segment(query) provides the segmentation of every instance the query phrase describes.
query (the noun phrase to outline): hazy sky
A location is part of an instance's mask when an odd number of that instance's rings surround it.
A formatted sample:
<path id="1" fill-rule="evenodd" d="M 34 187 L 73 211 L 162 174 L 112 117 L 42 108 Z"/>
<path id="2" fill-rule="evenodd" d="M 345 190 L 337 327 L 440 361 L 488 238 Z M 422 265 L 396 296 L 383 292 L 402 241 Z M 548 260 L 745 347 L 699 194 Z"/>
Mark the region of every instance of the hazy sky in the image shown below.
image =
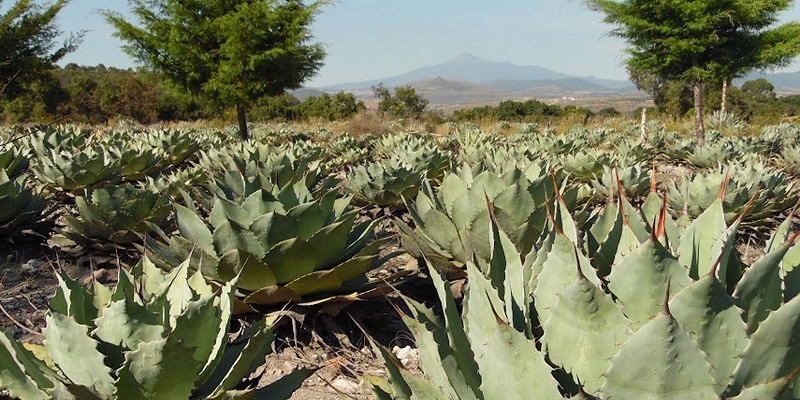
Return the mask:
<path id="1" fill-rule="evenodd" d="M 535 65 L 574 75 L 626 80 L 627 76 L 622 64 L 624 42 L 606 35 L 610 26 L 603 24 L 601 15 L 587 10 L 580 0 L 499 0 L 495 1 L 461 0 L 339 0 L 333 5 L 325 7 L 312 28 L 317 41 L 325 43 L 328 53 L 324 66 L 308 86 L 319 86 L 381 78 L 403 73 L 415 68 L 443 62 L 466 51 L 493 61 L 508 61 L 521 65 Z M 126 0 L 72 0 L 58 20 L 64 31 L 88 30 L 81 48 L 63 61 L 87 65 L 104 64 L 108 66 L 127 67 L 136 65 L 120 48 L 121 44 L 113 35 L 113 30 L 95 10 L 101 8 L 124 12 L 128 9 Z M 800 6 L 796 5 L 781 16 L 783 20 L 800 20 Z M 787 70 L 800 70 L 800 63 L 796 63 Z"/>

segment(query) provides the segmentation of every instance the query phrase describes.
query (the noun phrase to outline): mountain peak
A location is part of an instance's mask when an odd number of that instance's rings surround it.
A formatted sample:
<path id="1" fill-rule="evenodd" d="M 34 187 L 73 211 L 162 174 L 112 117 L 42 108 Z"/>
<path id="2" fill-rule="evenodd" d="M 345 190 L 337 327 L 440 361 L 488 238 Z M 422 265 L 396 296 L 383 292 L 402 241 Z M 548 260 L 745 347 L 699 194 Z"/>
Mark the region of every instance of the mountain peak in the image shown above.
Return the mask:
<path id="1" fill-rule="evenodd" d="M 453 58 L 445 62 L 448 63 L 454 63 L 475 62 L 482 62 L 487 61 L 469 52 L 464 52 Z"/>

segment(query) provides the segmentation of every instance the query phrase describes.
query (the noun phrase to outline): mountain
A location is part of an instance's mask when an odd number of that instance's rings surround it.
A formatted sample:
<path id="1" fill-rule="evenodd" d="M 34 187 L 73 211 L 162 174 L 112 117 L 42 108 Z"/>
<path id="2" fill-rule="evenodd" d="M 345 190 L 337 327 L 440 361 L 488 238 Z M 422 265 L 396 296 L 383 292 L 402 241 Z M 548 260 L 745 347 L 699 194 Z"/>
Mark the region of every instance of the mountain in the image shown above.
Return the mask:
<path id="1" fill-rule="evenodd" d="M 382 83 L 390 87 L 410 85 L 434 104 L 449 105 L 491 102 L 510 99 L 517 100 L 532 98 L 568 99 L 629 98 L 647 97 L 644 93 L 637 91 L 634 85 L 628 80 L 614 80 L 598 78 L 591 76 L 572 76 L 539 66 L 523 66 L 508 62 L 500 62 L 487 60 L 469 53 L 465 53 L 439 64 L 418 68 L 403 74 L 368 81 L 345 83 L 319 88 L 326 92 L 349 91 L 364 99 L 372 99 L 370 87 Z M 800 71 L 794 73 L 754 74 L 734 82 L 738 85 L 748 80 L 764 77 L 771 81 L 779 94 L 791 94 L 800 93 Z"/>
<path id="2" fill-rule="evenodd" d="M 406 85 L 415 82 L 441 78 L 446 80 L 479 83 L 495 81 L 532 81 L 572 79 L 574 78 L 583 79 L 589 82 L 605 86 L 611 84 L 617 88 L 631 86 L 631 82 L 621 81 L 610 81 L 598 79 L 592 77 L 584 78 L 576 77 L 554 71 L 543 67 L 533 66 L 522 66 L 509 62 L 499 62 L 486 60 L 469 53 L 464 53 L 443 63 L 415 69 L 405 74 L 368 81 L 345 83 L 326 87 L 325 90 L 354 90 L 367 88 L 382 82 L 390 87 Z"/>

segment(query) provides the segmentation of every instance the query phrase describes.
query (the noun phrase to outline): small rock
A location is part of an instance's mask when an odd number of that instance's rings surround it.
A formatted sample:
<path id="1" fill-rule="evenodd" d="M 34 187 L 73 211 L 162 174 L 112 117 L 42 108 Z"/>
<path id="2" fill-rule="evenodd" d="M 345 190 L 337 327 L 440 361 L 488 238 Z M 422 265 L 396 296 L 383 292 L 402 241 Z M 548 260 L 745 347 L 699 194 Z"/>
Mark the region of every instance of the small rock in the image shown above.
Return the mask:
<path id="1" fill-rule="evenodd" d="M 343 393 L 348 394 L 356 394 L 359 390 L 359 384 L 356 382 L 348 378 L 343 376 L 339 376 L 331 382 L 331 386 Z"/>
<path id="2" fill-rule="evenodd" d="M 20 268 L 20 273 L 26 275 L 32 275 L 38 272 L 40 266 L 44 264 L 42 261 L 35 259 L 31 259 L 22 264 Z"/>
<path id="3" fill-rule="evenodd" d="M 402 348 L 398 346 L 394 346 L 392 351 L 395 355 L 401 362 L 404 367 L 408 369 L 414 369 L 418 367 L 419 361 L 418 350 L 410 347 L 411 346 L 406 346 Z"/>

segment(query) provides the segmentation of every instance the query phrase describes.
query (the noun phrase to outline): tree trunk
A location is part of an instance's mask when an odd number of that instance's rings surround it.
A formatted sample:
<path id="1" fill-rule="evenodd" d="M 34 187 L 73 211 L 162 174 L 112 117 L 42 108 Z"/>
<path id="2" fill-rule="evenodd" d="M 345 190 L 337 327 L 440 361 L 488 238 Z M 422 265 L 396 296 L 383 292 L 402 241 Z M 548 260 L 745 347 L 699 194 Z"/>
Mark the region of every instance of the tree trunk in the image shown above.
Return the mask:
<path id="1" fill-rule="evenodd" d="M 241 105 L 237 105 L 237 114 L 239 126 L 239 131 L 241 139 L 245 141 L 250 139 L 249 132 L 248 132 L 246 116 L 246 111 L 245 107 Z"/>
<path id="2" fill-rule="evenodd" d="M 646 143 L 647 141 L 648 134 L 647 133 L 647 110 L 646 108 L 642 108 L 641 120 L 641 124 L 640 128 L 641 130 L 640 135 L 640 139 L 642 143 Z"/>
<path id="3" fill-rule="evenodd" d="M 721 102 L 721 106 L 720 110 L 723 115 L 727 112 L 727 106 L 729 90 L 729 81 L 726 77 L 723 81 L 722 92 Z"/>
<path id="4" fill-rule="evenodd" d="M 703 86 L 703 82 L 698 81 L 694 83 L 694 99 L 695 119 L 696 125 L 695 132 L 698 145 L 703 145 L 705 138 L 705 130 L 703 118 L 703 96 L 702 92 Z"/>

